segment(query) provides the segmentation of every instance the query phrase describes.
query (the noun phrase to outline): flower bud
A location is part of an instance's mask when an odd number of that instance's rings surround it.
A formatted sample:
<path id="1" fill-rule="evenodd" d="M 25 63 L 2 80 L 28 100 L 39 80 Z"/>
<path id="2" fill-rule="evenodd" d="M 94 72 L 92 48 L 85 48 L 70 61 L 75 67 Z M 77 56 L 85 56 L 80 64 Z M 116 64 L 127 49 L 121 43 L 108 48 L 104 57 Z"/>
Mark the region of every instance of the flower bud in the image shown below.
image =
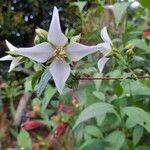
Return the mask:
<path id="1" fill-rule="evenodd" d="M 60 122 L 61 118 L 60 119 L 60 115 L 55 115 L 51 117 L 51 121 L 52 120 L 57 123 Z"/>
<path id="2" fill-rule="evenodd" d="M 37 121 L 31 120 L 32 121 L 27 121 L 21 124 L 21 128 L 25 129 L 26 130 L 32 130 L 37 128 L 43 126 L 43 124 Z"/>
<path id="3" fill-rule="evenodd" d="M 59 125 L 54 129 L 54 135 L 58 137 L 59 136 L 63 135 L 68 125 L 67 123 L 63 123 Z"/>
<path id="4" fill-rule="evenodd" d="M 79 105 L 78 101 L 76 96 L 72 96 L 72 104 L 74 108 L 77 108 Z"/>
<path id="5" fill-rule="evenodd" d="M 134 53 L 133 49 L 129 49 L 125 52 L 130 56 L 133 56 L 134 54 Z"/>
<path id="6" fill-rule="evenodd" d="M 34 40 L 35 42 L 39 42 L 40 40 L 40 44 L 42 42 L 47 42 L 47 38 L 48 32 L 40 28 L 37 28 L 36 30 L 35 28 L 36 36 Z"/>
<path id="7" fill-rule="evenodd" d="M 41 43 L 40 40 L 39 36 L 36 35 L 34 39 L 34 44 L 36 45 Z"/>

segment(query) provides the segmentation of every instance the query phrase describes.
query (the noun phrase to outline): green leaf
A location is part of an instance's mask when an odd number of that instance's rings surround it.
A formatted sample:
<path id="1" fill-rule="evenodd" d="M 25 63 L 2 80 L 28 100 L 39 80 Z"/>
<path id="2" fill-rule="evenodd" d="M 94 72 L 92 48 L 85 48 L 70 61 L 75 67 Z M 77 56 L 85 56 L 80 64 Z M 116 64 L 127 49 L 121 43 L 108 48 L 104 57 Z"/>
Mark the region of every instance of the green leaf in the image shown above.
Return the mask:
<path id="1" fill-rule="evenodd" d="M 120 150 L 123 145 L 125 141 L 125 136 L 123 132 L 119 131 L 115 131 L 111 133 L 105 138 L 105 142 L 106 141 L 110 143 L 110 147 L 105 149 L 108 150 Z"/>
<path id="2" fill-rule="evenodd" d="M 77 6 L 79 8 L 80 12 L 82 12 L 84 7 L 85 7 L 85 6 L 87 2 L 85 1 L 80 1 L 76 2 L 73 2 L 72 5 Z"/>
<path id="3" fill-rule="evenodd" d="M 93 94 L 95 96 L 101 101 L 105 101 L 105 99 L 106 99 L 104 94 L 102 92 L 94 91 Z"/>
<path id="4" fill-rule="evenodd" d="M 140 140 L 143 134 L 143 130 L 144 132 L 143 127 L 139 126 L 136 126 L 133 131 L 133 136 L 132 134 L 134 147 L 137 143 L 138 145 L 138 143 Z"/>
<path id="5" fill-rule="evenodd" d="M 115 86 L 114 90 L 116 95 L 118 96 L 118 97 L 122 95 L 123 91 L 123 89 L 120 83 L 118 82 Z"/>
<path id="6" fill-rule="evenodd" d="M 31 148 L 32 143 L 29 133 L 28 135 L 28 131 L 27 133 L 26 131 L 22 129 L 19 134 L 17 138 L 17 142 L 20 148 L 22 149 L 26 149 L 30 150 Z"/>
<path id="7" fill-rule="evenodd" d="M 103 149 L 104 150 L 105 148 L 108 144 L 107 142 L 101 141 L 98 139 L 91 139 L 89 140 L 84 143 L 82 144 L 84 145 L 80 145 L 82 146 L 78 149 L 81 150 L 99 150 Z"/>
<path id="8" fill-rule="evenodd" d="M 146 8 L 150 8 L 150 0 L 138 0 L 142 6 Z"/>
<path id="9" fill-rule="evenodd" d="M 135 81 L 131 81 L 127 82 L 129 81 L 123 83 L 122 81 L 122 86 L 124 90 L 124 95 L 126 95 L 132 93 L 132 95 L 141 95 L 150 96 L 150 88 L 142 83 L 140 82 L 142 81 L 137 81 L 139 80 Z"/>
<path id="10" fill-rule="evenodd" d="M 138 124 L 142 126 L 149 132 L 150 132 L 150 116 L 147 112 L 140 108 L 136 107 L 124 107 L 126 108 L 122 108 L 121 111 L 125 114 L 133 121 Z"/>
<path id="11" fill-rule="evenodd" d="M 145 41 L 144 41 L 140 39 L 133 39 L 129 41 L 128 40 L 128 44 L 130 44 L 134 46 L 143 50 L 145 50 L 146 53 L 150 53 L 149 48 Z"/>
<path id="12" fill-rule="evenodd" d="M 46 87 L 48 83 L 48 82 L 51 78 L 52 77 L 50 72 L 49 69 L 50 68 L 47 68 L 42 75 L 39 83 L 37 89 L 37 96 L 40 97 L 40 95 L 41 95 L 43 91 Z"/>
<path id="13" fill-rule="evenodd" d="M 113 113 L 117 115 L 117 112 L 115 110 L 113 105 L 107 103 L 101 102 L 103 103 L 96 103 L 92 104 L 83 110 L 79 116 L 73 128 L 73 129 L 75 128 L 81 123 L 88 120 L 88 119 L 95 118 L 95 117 L 103 115 L 107 113 Z"/>
<path id="14" fill-rule="evenodd" d="M 127 2 L 121 2 L 123 3 L 118 3 L 114 4 L 113 9 L 112 8 L 113 12 L 115 18 L 116 26 L 118 26 L 126 12 L 127 8 L 129 5 L 129 3 Z"/>
<path id="15" fill-rule="evenodd" d="M 41 69 L 40 71 L 37 72 L 33 75 L 31 83 L 31 84 L 33 91 L 37 83 L 37 81 L 41 75 L 42 73 Z"/>
<path id="16" fill-rule="evenodd" d="M 101 130 L 99 128 L 95 126 L 89 125 L 90 126 L 86 126 L 85 131 L 87 133 L 90 135 L 98 138 L 103 137 Z"/>
<path id="17" fill-rule="evenodd" d="M 46 89 L 44 93 L 44 97 L 42 101 L 42 111 L 44 111 L 48 105 L 51 99 L 57 91 L 57 90 L 50 85 L 47 85 Z"/>
<path id="18" fill-rule="evenodd" d="M 137 147 L 133 150 L 149 150 L 149 146 L 143 145 L 141 145 Z"/>

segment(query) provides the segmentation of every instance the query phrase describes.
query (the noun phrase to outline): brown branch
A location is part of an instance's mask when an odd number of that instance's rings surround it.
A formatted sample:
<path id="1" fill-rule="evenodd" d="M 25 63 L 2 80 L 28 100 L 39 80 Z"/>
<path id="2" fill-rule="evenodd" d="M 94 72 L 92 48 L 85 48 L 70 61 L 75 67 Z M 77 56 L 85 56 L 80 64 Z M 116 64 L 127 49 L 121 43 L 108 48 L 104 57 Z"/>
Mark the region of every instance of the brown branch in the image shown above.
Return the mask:
<path id="1" fill-rule="evenodd" d="M 129 79 L 134 79 L 131 77 L 124 78 L 120 77 L 95 77 L 97 78 L 93 77 L 80 77 L 79 80 L 116 80 Z M 135 78 L 139 79 L 143 79 L 150 78 L 150 76 L 138 76 Z"/>
<path id="2" fill-rule="evenodd" d="M 23 112 L 26 107 L 28 101 L 32 95 L 32 93 L 31 92 L 28 92 L 24 93 L 24 94 L 21 98 L 18 106 L 17 109 L 15 117 L 15 120 L 16 124 L 19 124 L 21 120 L 21 117 Z"/>

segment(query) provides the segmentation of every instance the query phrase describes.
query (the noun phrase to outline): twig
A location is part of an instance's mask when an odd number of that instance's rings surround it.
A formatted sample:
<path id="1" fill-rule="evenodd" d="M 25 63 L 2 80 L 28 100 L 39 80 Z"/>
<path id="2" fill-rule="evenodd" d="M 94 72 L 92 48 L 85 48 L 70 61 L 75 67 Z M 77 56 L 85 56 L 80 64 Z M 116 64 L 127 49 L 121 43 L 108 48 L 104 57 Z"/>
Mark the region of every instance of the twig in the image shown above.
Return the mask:
<path id="1" fill-rule="evenodd" d="M 22 114 L 26 106 L 28 101 L 32 95 L 32 93 L 31 92 L 28 92 L 24 93 L 24 94 L 21 98 L 18 106 L 17 109 L 15 116 L 15 123 L 18 124 L 20 123 Z"/>
<path id="2" fill-rule="evenodd" d="M 116 80 L 129 79 L 134 79 L 131 77 L 124 78 L 122 77 L 95 77 L 97 78 L 93 77 L 80 77 L 79 80 Z M 143 79 L 150 78 L 150 76 L 137 76 L 137 79 Z"/>

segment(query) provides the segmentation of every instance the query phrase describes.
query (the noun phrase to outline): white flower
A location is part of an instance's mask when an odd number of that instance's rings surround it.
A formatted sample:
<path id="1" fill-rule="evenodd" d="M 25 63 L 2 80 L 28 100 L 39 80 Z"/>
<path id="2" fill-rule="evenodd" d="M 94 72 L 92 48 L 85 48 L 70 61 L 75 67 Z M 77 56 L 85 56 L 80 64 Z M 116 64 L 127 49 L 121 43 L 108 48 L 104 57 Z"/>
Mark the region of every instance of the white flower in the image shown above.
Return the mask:
<path id="1" fill-rule="evenodd" d="M 68 44 L 68 40 L 66 36 L 63 34 L 61 30 L 59 17 L 58 10 L 56 7 L 54 7 L 52 19 L 48 33 L 48 37 L 47 37 L 49 42 L 44 42 L 33 47 L 27 48 L 20 48 L 17 50 L 17 54 L 27 57 L 36 61 L 42 63 L 46 62 L 48 59 L 53 58 L 53 60 L 49 68 L 50 71 L 54 80 L 56 87 L 60 94 L 62 93 L 65 83 L 69 76 L 71 70 L 69 64 L 64 60 L 67 58 L 71 61 L 77 61 L 81 59 L 85 56 L 87 55 L 95 52 L 101 48 L 101 46 L 86 46 L 82 44 L 76 42 Z"/>
<path id="2" fill-rule="evenodd" d="M 11 72 L 19 63 L 20 62 L 16 59 L 18 58 L 12 57 L 11 55 L 7 55 L 5 56 L 1 58 L 0 57 L 0 61 L 11 61 L 10 68 L 9 66 L 9 71 L 7 72 Z M 6 44 L 10 51 L 15 51 L 18 49 L 6 40 Z"/>
<path id="3" fill-rule="evenodd" d="M 100 73 L 102 72 L 105 65 L 109 59 L 110 58 L 108 58 L 105 56 L 107 52 L 108 53 L 110 50 L 111 52 L 111 47 L 113 46 L 112 42 L 108 34 L 107 29 L 105 26 L 101 31 L 101 38 L 103 39 L 104 43 L 100 44 L 97 44 L 102 47 L 103 47 L 103 51 L 100 51 L 105 55 L 101 58 L 100 58 L 97 64 L 99 69 Z"/>

